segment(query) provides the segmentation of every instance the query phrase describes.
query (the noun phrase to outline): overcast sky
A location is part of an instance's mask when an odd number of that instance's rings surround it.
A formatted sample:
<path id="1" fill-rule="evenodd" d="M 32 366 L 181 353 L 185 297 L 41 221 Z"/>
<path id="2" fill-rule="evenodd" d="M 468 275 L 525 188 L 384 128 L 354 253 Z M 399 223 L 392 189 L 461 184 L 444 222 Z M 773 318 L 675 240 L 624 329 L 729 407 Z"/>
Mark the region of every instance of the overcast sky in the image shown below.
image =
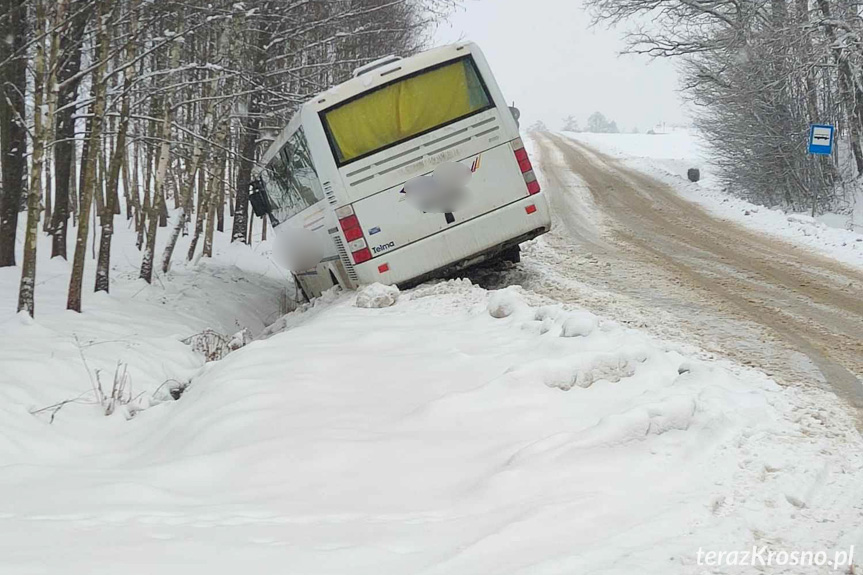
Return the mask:
<path id="1" fill-rule="evenodd" d="M 522 113 L 522 125 L 527 126 L 541 118 L 551 129 L 559 129 L 563 118 L 572 113 L 584 127 L 588 115 L 598 110 L 617 122 L 622 131 L 630 131 L 636 126 L 643 132 L 660 122 L 685 124 L 688 120 L 677 92 L 678 83 L 673 63 L 636 56 L 620 56 L 625 29 L 590 28 L 590 19 L 579 0 L 465 0 L 465 8 L 455 13 L 448 24 L 442 24 L 436 34 L 437 43 L 442 44 L 464 39 L 475 41 L 483 50 L 508 101 L 514 101 Z"/>

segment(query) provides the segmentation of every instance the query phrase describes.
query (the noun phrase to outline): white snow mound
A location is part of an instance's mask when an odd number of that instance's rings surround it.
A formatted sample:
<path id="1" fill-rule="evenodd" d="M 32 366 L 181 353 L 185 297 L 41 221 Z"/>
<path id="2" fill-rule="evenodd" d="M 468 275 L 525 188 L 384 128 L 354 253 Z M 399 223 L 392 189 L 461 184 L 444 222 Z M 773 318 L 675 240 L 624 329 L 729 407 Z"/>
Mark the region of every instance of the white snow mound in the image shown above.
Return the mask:
<path id="1" fill-rule="evenodd" d="M 590 335 L 598 325 L 598 318 L 592 313 L 585 311 L 571 313 L 564 322 L 562 328 L 562 337 L 582 337 Z"/>
<path id="2" fill-rule="evenodd" d="M 526 305 L 521 297 L 515 289 L 511 287 L 494 292 L 489 299 L 487 308 L 490 315 L 495 318 L 499 319 L 509 317 L 518 310 L 526 308 Z"/>
<path id="3" fill-rule="evenodd" d="M 358 291 L 355 303 L 356 307 L 365 308 L 380 308 L 389 307 L 395 304 L 398 299 L 400 292 L 396 286 L 389 286 L 379 283 L 375 283 L 363 287 Z"/>

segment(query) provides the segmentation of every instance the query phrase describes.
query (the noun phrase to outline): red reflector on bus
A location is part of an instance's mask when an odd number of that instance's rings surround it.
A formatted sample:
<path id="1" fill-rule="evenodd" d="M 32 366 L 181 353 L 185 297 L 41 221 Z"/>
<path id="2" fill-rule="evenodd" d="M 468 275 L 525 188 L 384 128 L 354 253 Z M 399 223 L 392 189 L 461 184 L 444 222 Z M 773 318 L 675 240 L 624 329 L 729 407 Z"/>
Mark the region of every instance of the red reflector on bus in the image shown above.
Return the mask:
<path id="1" fill-rule="evenodd" d="M 360 226 L 358 219 L 355 215 L 350 215 L 338 221 L 344 231 L 347 231 L 348 229 L 359 228 Z"/>
<path id="2" fill-rule="evenodd" d="M 525 208 L 526 213 L 528 214 L 532 214 L 536 212 L 537 210 L 536 206 L 532 204 Z"/>
<path id="3" fill-rule="evenodd" d="M 540 185 L 538 181 L 534 180 L 535 181 L 528 182 L 527 185 L 528 191 L 530 195 L 538 194 L 541 190 Z"/>
<path id="4" fill-rule="evenodd" d="M 522 173 L 532 170 L 532 166 L 526 150 L 523 148 L 514 151 L 519 166 Z"/>
<path id="5" fill-rule="evenodd" d="M 387 263 L 385 263 L 379 266 L 378 265 L 378 269 L 379 273 L 384 273 L 389 271 L 389 267 Z"/>
<path id="6" fill-rule="evenodd" d="M 361 228 L 357 227 L 345 229 L 344 234 L 348 242 L 356 240 L 363 236 Z"/>
<path id="7" fill-rule="evenodd" d="M 352 253 L 355 263 L 358 264 L 362 263 L 371 259 L 372 257 L 370 250 L 367 248 L 363 248 L 363 249 L 353 252 Z"/>

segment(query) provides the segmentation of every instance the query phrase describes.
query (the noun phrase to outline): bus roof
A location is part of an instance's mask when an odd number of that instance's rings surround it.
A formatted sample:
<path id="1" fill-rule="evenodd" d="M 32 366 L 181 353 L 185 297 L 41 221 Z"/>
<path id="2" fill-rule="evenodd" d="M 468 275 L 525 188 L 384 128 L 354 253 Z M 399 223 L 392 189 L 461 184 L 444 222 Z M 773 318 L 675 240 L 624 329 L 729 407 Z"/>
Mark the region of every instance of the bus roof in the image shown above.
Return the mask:
<path id="1" fill-rule="evenodd" d="M 319 94 L 307 102 L 304 106 L 318 112 L 399 78 L 448 60 L 473 52 L 476 46 L 470 42 L 462 42 L 456 44 L 446 45 L 428 50 L 407 58 L 397 60 L 369 71 L 347 81 L 337 85 Z"/>
<path id="2" fill-rule="evenodd" d="M 301 111 L 306 110 L 316 113 L 402 77 L 435 65 L 435 64 L 459 57 L 477 50 L 477 46 L 471 42 L 461 42 L 431 49 L 407 58 L 397 60 L 369 71 L 347 81 L 332 87 L 304 103 L 288 124 L 270 145 L 255 170 L 255 175 L 265 166 L 298 128 L 301 120 Z"/>

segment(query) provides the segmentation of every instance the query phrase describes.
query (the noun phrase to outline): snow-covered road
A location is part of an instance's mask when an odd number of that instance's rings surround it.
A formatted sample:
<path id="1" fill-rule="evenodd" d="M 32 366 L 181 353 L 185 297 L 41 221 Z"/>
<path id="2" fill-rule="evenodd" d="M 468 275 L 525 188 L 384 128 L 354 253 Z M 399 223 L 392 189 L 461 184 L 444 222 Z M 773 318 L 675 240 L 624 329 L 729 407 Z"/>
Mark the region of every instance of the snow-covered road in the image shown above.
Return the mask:
<path id="1" fill-rule="evenodd" d="M 784 383 L 826 383 L 845 400 L 863 409 L 863 272 L 790 243 L 786 243 L 716 217 L 678 195 L 665 183 L 625 166 L 622 162 L 576 141 L 557 135 L 538 136 L 539 164 L 557 219 L 557 229 L 543 240 L 553 249 L 536 251 L 537 260 L 546 264 L 531 271 L 531 263 L 520 282 L 536 291 L 569 301 L 587 301 L 599 312 L 615 314 L 664 335 L 696 342 L 699 346 L 767 371 Z"/>

